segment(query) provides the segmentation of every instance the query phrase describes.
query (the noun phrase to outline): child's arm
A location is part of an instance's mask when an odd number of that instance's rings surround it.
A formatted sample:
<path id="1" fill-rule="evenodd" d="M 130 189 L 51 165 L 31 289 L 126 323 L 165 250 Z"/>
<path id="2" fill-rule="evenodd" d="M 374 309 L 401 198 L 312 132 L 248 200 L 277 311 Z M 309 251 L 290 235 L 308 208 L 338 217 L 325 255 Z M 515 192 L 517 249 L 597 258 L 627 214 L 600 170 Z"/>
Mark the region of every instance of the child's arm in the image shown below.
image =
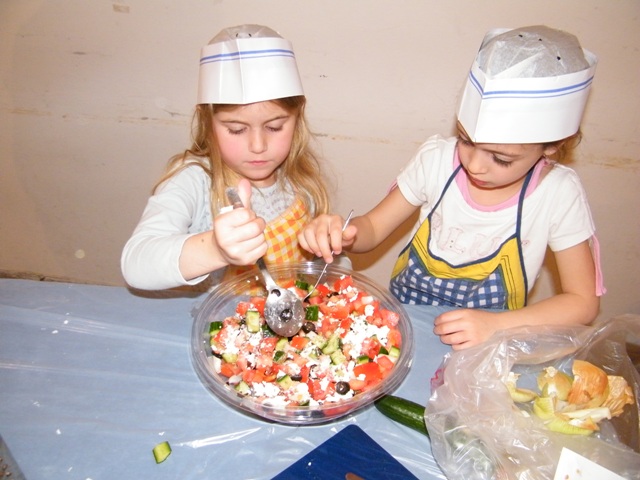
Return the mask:
<path id="1" fill-rule="evenodd" d="M 333 262 L 333 254 L 340 254 L 343 248 L 358 253 L 370 251 L 381 243 L 413 213 L 418 208 L 407 201 L 398 188 L 394 188 L 376 207 L 364 215 L 353 218 L 347 228 L 342 233 L 343 219 L 337 215 L 320 215 L 307 225 L 298 237 L 301 247 L 319 257 L 322 256 L 327 263 Z"/>
<path id="2" fill-rule="evenodd" d="M 465 309 L 450 311 L 439 316 L 434 323 L 434 333 L 440 336 L 443 343 L 450 344 L 453 349 L 461 349 L 476 345 L 486 340 L 497 331 L 517 326 L 550 324 L 563 325 L 587 325 L 595 319 L 599 310 L 600 300 L 596 293 L 596 282 L 595 263 L 587 240 L 573 247 L 555 253 L 555 258 L 560 278 L 562 293 L 517 310 L 494 312 L 489 312 L 485 310 Z"/>

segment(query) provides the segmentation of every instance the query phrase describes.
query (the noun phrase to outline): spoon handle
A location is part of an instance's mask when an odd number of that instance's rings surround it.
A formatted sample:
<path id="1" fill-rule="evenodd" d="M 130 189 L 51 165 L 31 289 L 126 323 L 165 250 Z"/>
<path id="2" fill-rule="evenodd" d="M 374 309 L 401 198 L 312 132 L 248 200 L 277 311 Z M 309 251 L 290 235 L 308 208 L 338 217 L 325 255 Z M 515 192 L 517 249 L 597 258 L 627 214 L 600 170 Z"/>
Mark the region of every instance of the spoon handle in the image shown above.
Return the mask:
<path id="1" fill-rule="evenodd" d="M 234 209 L 239 208 L 243 208 L 244 206 L 242 201 L 240 198 L 236 188 L 232 187 L 228 187 L 226 190 L 226 195 L 229 201 Z"/>

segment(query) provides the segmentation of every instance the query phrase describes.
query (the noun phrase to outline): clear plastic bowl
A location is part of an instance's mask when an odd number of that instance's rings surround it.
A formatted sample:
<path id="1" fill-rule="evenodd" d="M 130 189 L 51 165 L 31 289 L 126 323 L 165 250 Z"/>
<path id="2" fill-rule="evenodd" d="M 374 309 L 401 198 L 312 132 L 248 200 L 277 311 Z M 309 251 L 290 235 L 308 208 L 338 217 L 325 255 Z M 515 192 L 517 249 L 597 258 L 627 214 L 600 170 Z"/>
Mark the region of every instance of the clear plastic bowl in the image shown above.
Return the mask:
<path id="1" fill-rule="evenodd" d="M 413 331 L 410 320 L 402 306 L 386 289 L 378 285 L 362 274 L 330 265 L 321 281 L 330 284 L 343 275 L 351 275 L 355 286 L 366 291 L 380 301 L 380 307 L 399 313 L 400 318 L 398 327 L 402 336 L 402 346 L 400 354 L 392 371 L 383 381 L 371 389 L 338 403 L 327 403 L 315 406 L 283 406 L 265 405 L 248 396 L 242 396 L 226 383 L 227 378 L 217 373 L 213 366 L 214 358 L 210 345 L 209 326 L 211 321 L 221 321 L 225 318 L 234 314 L 238 302 L 248 300 L 250 296 L 258 294 L 266 295 L 266 291 L 254 272 L 249 272 L 222 283 L 214 289 L 194 313 L 195 320 L 192 331 L 192 361 L 197 374 L 204 385 L 218 397 L 239 409 L 279 423 L 299 425 L 317 424 L 333 420 L 353 412 L 370 404 L 383 395 L 390 393 L 402 382 L 409 370 L 412 362 L 414 345 Z M 306 263 L 274 266 L 268 269 L 277 283 L 295 278 L 314 284 L 324 265 L 310 262 Z"/>

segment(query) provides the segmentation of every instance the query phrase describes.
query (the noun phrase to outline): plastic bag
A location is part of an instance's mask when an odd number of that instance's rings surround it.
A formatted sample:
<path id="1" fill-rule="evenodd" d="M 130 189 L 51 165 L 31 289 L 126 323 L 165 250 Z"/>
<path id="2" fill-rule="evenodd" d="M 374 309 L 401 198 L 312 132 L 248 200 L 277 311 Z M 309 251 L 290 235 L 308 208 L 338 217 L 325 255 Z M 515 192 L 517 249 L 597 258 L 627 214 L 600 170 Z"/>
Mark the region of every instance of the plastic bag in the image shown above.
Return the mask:
<path id="1" fill-rule="evenodd" d="M 425 420 L 430 434 L 433 456 L 449 479 L 553 479 L 563 446 L 628 479 L 640 478 L 640 376 L 627 352 L 627 344 L 640 344 L 640 315 L 624 315 L 590 327 L 521 327 L 502 332 L 483 344 L 464 350 L 447 353 L 432 383 L 432 394 L 425 411 Z M 551 366 L 570 374 L 574 359 L 585 360 L 601 368 L 609 375 L 622 375 L 634 391 L 635 403 L 626 406 L 621 416 L 599 422 L 600 431 L 588 436 L 570 435 L 549 431 L 535 415 L 527 415 L 513 402 L 505 384 L 510 371 L 521 374 L 517 387 L 537 390 L 535 379 L 544 367 Z"/>

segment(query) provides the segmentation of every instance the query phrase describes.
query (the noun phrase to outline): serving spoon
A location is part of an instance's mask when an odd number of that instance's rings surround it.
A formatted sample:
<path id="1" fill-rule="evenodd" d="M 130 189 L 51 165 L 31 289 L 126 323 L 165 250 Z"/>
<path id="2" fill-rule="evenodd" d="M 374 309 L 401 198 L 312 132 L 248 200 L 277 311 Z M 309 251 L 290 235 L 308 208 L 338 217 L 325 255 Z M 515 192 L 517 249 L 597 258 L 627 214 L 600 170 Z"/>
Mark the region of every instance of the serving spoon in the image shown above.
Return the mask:
<path id="1" fill-rule="evenodd" d="M 267 325 L 278 335 L 284 337 L 290 337 L 296 334 L 301 328 L 304 322 L 305 316 L 302 301 L 296 294 L 289 290 L 278 286 L 268 271 L 262 256 L 256 262 L 264 284 L 267 290 L 268 294 L 265 304 L 264 315 Z M 234 209 L 243 207 L 244 206 L 235 188 L 229 187 L 226 191 L 227 196 Z"/>

